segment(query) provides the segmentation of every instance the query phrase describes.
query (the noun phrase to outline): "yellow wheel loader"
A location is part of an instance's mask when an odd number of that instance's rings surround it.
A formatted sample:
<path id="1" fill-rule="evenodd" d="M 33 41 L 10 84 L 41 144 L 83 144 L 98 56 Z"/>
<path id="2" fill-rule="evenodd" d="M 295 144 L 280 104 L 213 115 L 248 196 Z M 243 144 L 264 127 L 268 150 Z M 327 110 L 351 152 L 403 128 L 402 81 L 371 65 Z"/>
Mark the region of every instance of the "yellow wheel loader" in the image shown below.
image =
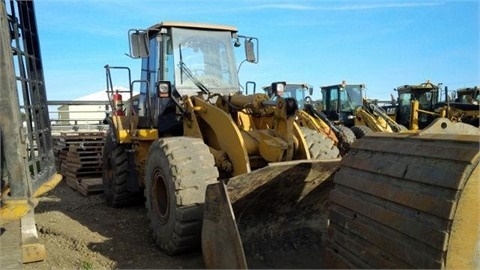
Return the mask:
<path id="1" fill-rule="evenodd" d="M 337 146 L 342 156 L 346 154 L 349 150 L 351 145 L 356 139 L 355 135 L 352 130 L 345 126 L 341 125 L 336 125 L 320 110 L 314 106 L 315 102 L 311 97 L 313 93 L 313 86 L 304 83 L 300 84 L 281 82 L 276 82 L 271 84 L 271 86 L 263 87 L 263 90 L 272 98 L 279 96 L 293 98 L 297 101 L 299 108 L 296 117 L 297 124 L 304 130 L 304 134 L 307 135 L 313 133 L 309 130 L 313 130 L 319 133 L 333 141 L 333 144 Z"/>
<path id="2" fill-rule="evenodd" d="M 365 126 L 369 127 L 372 131 L 377 132 L 385 132 L 389 133 L 406 131 L 408 129 L 404 126 L 399 124 L 389 117 L 386 112 L 383 108 L 366 99 L 363 99 L 363 106 L 359 106 L 355 109 L 354 113 L 355 119 L 355 126 Z"/>
<path id="3" fill-rule="evenodd" d="M 475 87 L 468 87 L 457 89 L 456 91 L 452 92 L 453 96 L 452 100 L 453 99 L 456 102 L 467 104 L 472 104 L 479 105 L 480 99 L 480 90 L 478 86 L 473 86 Z"/>
<path id="4" fill-rule="evenodd" d="M 55 187 L 62 179 L 61 175 L 56 173 L 46 95 L 34 5 L 32 1 L 0 1 L 0 183 L 0 264 L 3 269 L 20 269 L 22 263 L 46 260 L 46 249 L 39 241 L 34 216 L 34 209 L 38 202 L 37 197 Z"/>
<path id="5" fill-rule="evenodd" d="M 364 98 L 365 84 L 346 84 L 344 80 L 341 84 L 325 86 L 321 87 L 322 94 L 323 112 L 329 119 L 338 125 L 342 125 L 350 128 L 358 139 L 373 132 L 385 132 L 390 133 L 395 132 L 399 132 L 407 129 L 392 120 L 383 109 L 372 102 Z"/>
<path id="6" fill-rule="evenodd" d="M 395 89 L 398 94 L 397 104 L 383 107 L 389 112 L 389 116 L 398 123 L 406 127 L 410 130 L 417 130 L 422 129 L 429 125 L 433 120 L 439 117 L 447 118 L 455 122 L 463 122 L 477 127 L 479 126 L 480 108 L 478 104 L 473 103 L 465 103 L 458 101 L 451 102 L 448 93 L 448 89 L 446 86 L 443 90 L 445 95 L 444 101 L 441 101 L 442 93 L 442 88 L 428 81 L 418 85 L 404 85 L 400 86 Z M 463 96 L 462 92 L 459 93 Z"/>
<path id="7" fill-rule="evenodd" d="M 162 22 L 147 29 L 130 31 L 131 57 L 142 58 L 141 80 L 131 81 L 130 68 L 106 66 L 107 86 L 113 114 L 105 120 L 110 126 L 103 152 L 105 165 L 103 177 L 106 201 L 110 206 L 119 207 L 135 203 L 140 200 L 143 191 L 147 213 L 155 242 L 169 254 L 176 254 L 202 246 L 206 266 L 227 266 L 217 259 L 226 259 L 221 241 L 230 241 L 228 237 L 219 236 L 222 230 L 234 231 L 222 224 L 231 218 L 223 215 L 218 207 L 234 207 L 237 220 L 253 233 L 263 231 L 276 239 L 285 231 L 303 230 L 303 238 L 314 237 L 321 240 L 326 227 L 305 230 L 304 219 L 297 215 L 297 203 L 314 188 L 323 184 L 339 166 L 338 149 L 330 143 L 325 147 L 318 133 L 305 136 L 295 120 L 298 107 L 295 99 L 282 97 L 272 101 L 266 94 L 241 95 L 233 49 L 244 41 L 247 61 L 255 64 L 258 47 L 256 38 L 239 35 L 235 27 L 218 25 L 171 22 Z M 124 92 L 113 87 L 113 77 L 121 72 L 128 78 L 129 90 Z M 135 85 L 141 87 L 137 105 L 125 109 L 123 102 L 124 96 L 131 97 Z M 326 211 L 312 211 L 312 220 L 326 221 Z M 248 251 L 257 248 L 242 242 Z M 329 189 L 320 194 L 325 201 Z M 253 205 L 258 211 L 250 212 Z M 286 228 L 279 224 L 289 224 Z"/>

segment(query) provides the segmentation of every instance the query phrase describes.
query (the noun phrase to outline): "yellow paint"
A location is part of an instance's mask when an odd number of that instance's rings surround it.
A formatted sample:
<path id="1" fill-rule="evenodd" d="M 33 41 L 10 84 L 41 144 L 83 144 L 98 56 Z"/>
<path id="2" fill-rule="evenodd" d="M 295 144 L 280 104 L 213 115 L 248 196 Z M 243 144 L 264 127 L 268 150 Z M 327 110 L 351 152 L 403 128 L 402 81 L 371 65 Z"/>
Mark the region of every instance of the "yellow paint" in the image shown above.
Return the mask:
<path id="1" fill-rule="evenodd" d="M 446 267 L 448 269 L 480 269 L 480 164 L 478 164 L 470 176 L 461 195 L 454 218 L 448 244 Z"/>
<path id="2" fill-rule="evenodd" d="M 191 99 L 187 97 L 184 97 L 183 100 L 186 107 L 186 111 L 189 115 L 189 118 L 185 115 L 183 123 L 184 131 L 184 135 L 190 137 L 203 139 L 202 132 L 199 125 L 198 121 L 194 114 L 195 108 L 193 104 Z M 196 110 L 199 111 L 203 111 L 201 110 Z M 198 105 L 197 108 L 199 107 Z"/>
<path id="3" fill-rule="evenodd" d="M 36 190 L 31 199 L 11 199 L 7 196 L 9 189 L 5 189 L 2 193 L 2 205 L 0 209 L 0 224 L 5 224 L 14 220 L 18 220 L 24 216 L 32 209 L 38 204 L 38 200 L 33 198 L 38 197 L 51 190 L 60 183 L 63 177 L 59 174 L 54 174 L 51 178 Z"/>
<path id="4" fill-rule="evenodd" d="M 38 197 L 53 189 L 54 188 L 60 183 L 63 178 L 64 177 L 60 174 L 55 173 L 46 183 L 45 183 L 36 190 L 33 196 L 34 197 Z"/>
<path id="5" fill-rule="evenodd" d="M 211 128 L 214 132 L 220 147 L 219 150 L 226 152 L 233 166 L 233 170 L 232 175 L 234 176 L 250 172 L 250 164 L 244 141 L 238 128 L 229 115 L 220 109 L 212 105 L 197 97 L 191 97 L 195 106 L 200 106 L 206 109 L 195 112 L 195 115 L 205 121 Z M 214 140 L 214 138 L 205 138 L 205 140 Z"/>
<path id="6" fill-rule="evenodd" d="M 364 125 L 376 132 L 384 132 L 393 133 L 393 131 L 390 126 L 387 122 L 387 120 L 382 117 L 378 115 L 372 114 L 360 107 L 355 110 L 355 126 L 362 125 Z"/>
<path id="7" fill-rule="evenodd" d="M 419 102 L 415 100 L 412 100 L 411 105 L 411 112 L 410 125 L 409 130 L 415 130 L 415 131 L 419 129 L 418 123 L 419 119 Z"/>
<path id="8" fill-rule="evenodd" d="M 298 110 L 300 111 L 297 111 L 296 118 L 295 122 L 300 126 L 308 128 L 316 131 L 320 133 L 322 133 L 334 141 L 335 144 L 337 144 L 339 140 L 333 131 L 325 122 L 318 118 L 316 118 L 312 116 L 306 112 L 302 110 Z"/>
<path id="9" fill-rule="evenodd" d="M 148 156 L 148 154 L 152 141 L 140 141 L 136 144 L 135 149 L 135 156 L 134 154 L 135 162 L 135 170 L 137 171 L 138 177 L 138 185 L 142 187 L 144 187 L 144 178 L 145 174 L 144 174 Z"/>
<path id="10" fill-rule="evenodd" d="M 293 158 L 298 159 L 311 159 L 311 158 L 307 143 L 304 135 L 300 128 L 300 126 L 296 123 L 294 123 L 293 128 L 293 133 L 297 142 L 295 157 Z"/>
<path id="11" fill-rule="evenodd" d="M 35 205 L 29 204 L 28 200 L 16 200 L 10 199 L 8 200 L 2 200 L 2 206 L 0 209 L 0 223 L 1 225 L 6 224 L 14 220 L 17 220 L 26 215 L 34 206 Z"/>
<path id="12" fill-rule="evenodd" d="M 120 143 L 131 143 L 134 141 L 152 141 L 157 139 L 158 137 L 158 130 L 156 129 L 139 129 L 132 132 L 128 130 L 117 130 L 117 137 Z"/>

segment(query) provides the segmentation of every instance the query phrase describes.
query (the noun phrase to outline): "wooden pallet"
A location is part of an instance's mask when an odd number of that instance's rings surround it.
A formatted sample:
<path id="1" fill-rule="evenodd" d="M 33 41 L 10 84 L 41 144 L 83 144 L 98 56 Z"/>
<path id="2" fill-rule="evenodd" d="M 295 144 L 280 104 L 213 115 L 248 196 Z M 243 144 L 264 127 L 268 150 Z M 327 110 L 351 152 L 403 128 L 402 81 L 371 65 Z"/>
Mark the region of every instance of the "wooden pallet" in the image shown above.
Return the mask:
<path id="1" fill-rule="evenodd" d="M 103 182 L 102 177 L 84 178 L 78 178 L 66 177 L 66 182 L 69 187 L 77 191 L 83 195 L 86 196 L 103 192 Z"/>
<path id="2" fill-rule="evenodd" d="M 97 178 L 85 178 L 79 179 L 79 181 L 77 187 L 77 191 L 81 193 L 82 195 L 87 196 L 89 195 L 103 192 L 103 181 L 101 177 Z"/>
<path id="3" fill-rule="evenodd" d="M 102 153 L 105 136 L 105 132 L 78 132 L 74 133 L 62 133 L 54 139 L 54 152 L 56 159 L 57 170 L 66 178 L 67 185 L 73 189 L 78 191 L 85 196 L 94 193 L 103 191 L 101 176 L 102 174 Z"/>
<path id="4" fill-rule="evenodd" d="M 67 176 L 66 178 L 65 176 L 66 182 L 66 183 L 68 186 L 74 190 L 77 190 L 78 183 L 78 179 L 76 178 Z"/>

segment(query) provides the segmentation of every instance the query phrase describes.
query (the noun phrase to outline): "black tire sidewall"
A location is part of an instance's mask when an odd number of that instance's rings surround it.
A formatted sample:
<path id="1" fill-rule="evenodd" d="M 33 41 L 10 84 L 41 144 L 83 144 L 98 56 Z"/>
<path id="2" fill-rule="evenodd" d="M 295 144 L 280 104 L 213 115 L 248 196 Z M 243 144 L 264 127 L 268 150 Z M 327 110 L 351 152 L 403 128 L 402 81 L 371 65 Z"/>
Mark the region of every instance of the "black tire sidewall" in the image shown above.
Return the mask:
<path id="1" fill-rule="evenodd" d="M 128 189 L 128 185 L 133 181 L 137 182 L 137 180 L 131 178 L 136 176 L 130 172 L 133 168 L 128 157 L 127 150 L 129 146 L 128 144 L 121 144 L 117 143 L 114 137 L 114 132 L 110 129 L 107 134 L 103 151 L 103 165 L 102 178 L 104 190 L 104 196 L 108 205 L 114 207 L 122 207 L 134 205 L 139 203 L 142 195 L 140 192 L 130 191 Z"/>
<path id="2" fill-rule="evenodd" d="M 145 178 L 145 197 L 146 199 L 145 204 L 151 224 L 151 228 L 157 244 L 163 249 L 168 251 L 169 249 L 168 243 L 171 240 L 174 233 L 176 218 L 176 195 L 175 184 L 172 179 L 172 173 L 169 165 L 169 161 L 166 155 L 160 148 L 158 141 L 157 141 L 152 144 L 149 152 L 148 161 L 146 165 Z M 154 206 L 155 201 L 153 201 L 155 194 L 152 193 L 154 184 L 153 173 L 158 169 L 161 173 L 167 189 L 168 211 L 168 215 L 165 223 L 162 224 L 155 213 Z"/>
<path id="3" fill-rule="evenodd" d="M 114 179 L 112 179 L 108 172 L 110 171 L 114 172 L 116 168 L 116 164 L 112 161 L 112 155 L 115 148 L 115 143 L 113 139 L 113 133 L 111 128 L 107 133 L 103 150 L 102 157 L 103 162 L 102 167 L 102 177 L 104 192 L 104 196 L 108 205 L 112 206 L 114 198 L 113 189 L 112 187 Z"/>
<path id="4" fill-rule="evenodd" d="M 361 125 L 357 126 L 355 126 L 351 127 L 351 129 L 355 135 L 357 139 L 361 139 L 362 138 L 366 135 L 373 133 L 373 132 L 369 127 Z"/>

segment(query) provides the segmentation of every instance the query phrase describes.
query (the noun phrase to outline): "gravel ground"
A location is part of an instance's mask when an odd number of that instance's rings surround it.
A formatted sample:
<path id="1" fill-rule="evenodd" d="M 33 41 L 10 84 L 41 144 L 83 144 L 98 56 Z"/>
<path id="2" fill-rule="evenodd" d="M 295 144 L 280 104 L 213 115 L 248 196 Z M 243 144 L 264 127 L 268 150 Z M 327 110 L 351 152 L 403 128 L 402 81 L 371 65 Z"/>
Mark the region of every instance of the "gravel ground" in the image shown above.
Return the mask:
<path id="1" fill-rule="evenodd" d="M 200 251 L 195 252 L 184 255 L 171 257 L 159 250 L 153 241 L 144 206 L 140 205 L 126 208 L 115 209 L 106 205 L 102 194 L 96 194 L 85 197 L 72 189 L 63 181 L 53 190 L 43 196 L 35 210 L 35 217 L 40 239 L 47 249 L 47 260 L 40 262 L 26 264 L 24 269 L 147 269 L 204 268 L 203 262 Z"/>

